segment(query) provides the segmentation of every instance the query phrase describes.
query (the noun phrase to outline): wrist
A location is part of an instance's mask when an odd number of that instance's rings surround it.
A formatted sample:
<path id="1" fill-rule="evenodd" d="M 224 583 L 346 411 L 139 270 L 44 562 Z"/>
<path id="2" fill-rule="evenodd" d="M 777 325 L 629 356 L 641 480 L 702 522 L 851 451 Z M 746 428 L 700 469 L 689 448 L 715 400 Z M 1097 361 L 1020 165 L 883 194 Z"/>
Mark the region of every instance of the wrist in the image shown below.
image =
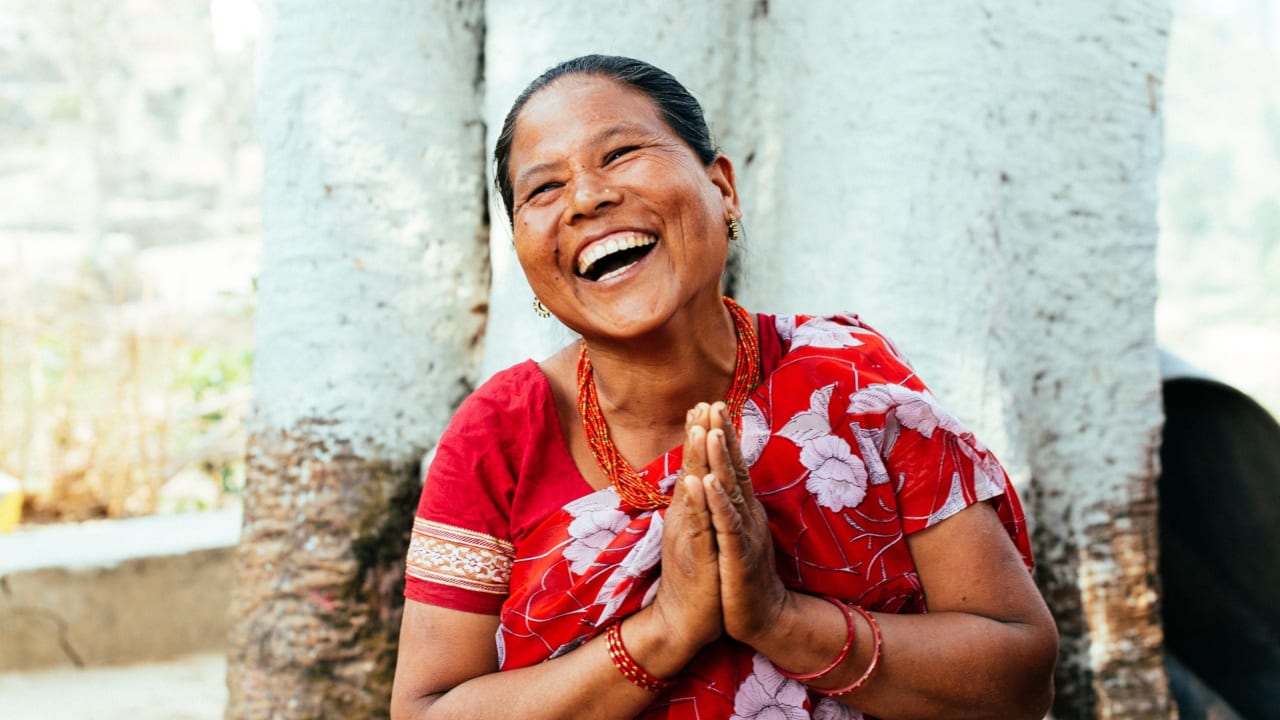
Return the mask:
<path id="1" fill-rule="evenodd" d="M 833 659 L 849 653 L 844 647 L 849 635 L 848 616 L 836 605 L 825 598 L 787 591 L 787 599 L 776 619 L 748 644 L 768 658 L 777 666 L 798 674 L 807 674 L 830 665 Z"/>
<path id="2" fill-rule="evenodd" d="M 650 605 L 620 621 L 623 642 L 629 653 L 642 668 L 652 675 L 665 680 L 678 675 L 706 643 L 687 638 L 686 634 L 674 631 L 664 620 L 654 606 Z"/>
<path id="3" fill-rule="evenodd" d="M 784 646 L 795 641 L 797 624 L 803 622 L 803 610 L 801 606 L 805 597 L 780 586 L 780 591 L 774 602 L 769 605 L 769 611 L 761 616 L 752 626 L 741 628 L 730 634 L 737 640 L 769 656 L 768 650 Z"/>

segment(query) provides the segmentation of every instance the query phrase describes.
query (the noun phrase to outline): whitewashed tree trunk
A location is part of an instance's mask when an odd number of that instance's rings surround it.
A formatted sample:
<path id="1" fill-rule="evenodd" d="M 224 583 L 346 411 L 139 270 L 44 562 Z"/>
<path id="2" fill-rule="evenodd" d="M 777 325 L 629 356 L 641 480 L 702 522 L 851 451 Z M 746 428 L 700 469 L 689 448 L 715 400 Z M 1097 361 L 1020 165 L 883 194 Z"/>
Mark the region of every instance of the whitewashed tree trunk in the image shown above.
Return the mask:
<path id="1" fill-rule="evenodd" d="M 410 2 L 344 3 L 279 0 L 265 8 L 258 123 L 265 156 L 263 261 L 259 292 L 253 424 L 229 659 L 229 718 L 385 718 L 402 600 L 403 557 L 418 491 L 417 464 L 473 381 L 487 285 L 479 84 L 482 20 L 479 0 L 443 3 Z"/>
<path id="2" fill-rule="evenodd" d="M 927 13 L 910 4 L 871 2 L 846 5 L 774 3 L 755 28 L 759 84 L 757 184 L 746 188 L 747 225 L 755 230 L 740 281 L 747 306 L 790 311 L 855 310 L 897 339 L 938 394 L 997 450 L 1008 466 L 1032 514 L 1040 583 L 1058 619 L 1063 641 L 1054 714 L 1060 719 L 1169 717 L 1157 607 L 1154 485 L 1160 424 L 1159 382 L 1153 326 L 1156 177 L 1161 139 L 1159 103 L 1169 20 L 1168 2 L 1033 3 L 1001 1 L 931 4 Z"/>

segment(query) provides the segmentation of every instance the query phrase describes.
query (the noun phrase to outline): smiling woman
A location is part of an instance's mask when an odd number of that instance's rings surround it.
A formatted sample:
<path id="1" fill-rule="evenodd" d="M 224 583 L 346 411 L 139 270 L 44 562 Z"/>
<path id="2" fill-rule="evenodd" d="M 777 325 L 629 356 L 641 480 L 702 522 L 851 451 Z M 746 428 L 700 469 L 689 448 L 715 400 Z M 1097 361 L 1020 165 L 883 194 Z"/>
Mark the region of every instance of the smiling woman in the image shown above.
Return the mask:
<path id="1" fill-rule="evenodd" d="M 852 315 L 821 317 L 751 314 L 722 294 L 721 276 L 740 213 L 733 163 L 715 150 L 696 100 L 668 73 L 628 57 L 587 56 L 557 66 L 533 82 L 514 103 L 496 147 L 497 182 L 512 225 L 518 259 L 539 300 L 582 339 L 540 362 L 527 361 L 496 375 L 465 402 L 442 438 L 426 478 L 408 558 L 406 605 L 393 700 L 394 718 L 548 717 L 1039 718 L 1048 708 L 1057 640 L 1054 624 L 1029 575 L 1031 559 L 1021 505 L 991 452 L 939 405 L 889 341 Z"/>

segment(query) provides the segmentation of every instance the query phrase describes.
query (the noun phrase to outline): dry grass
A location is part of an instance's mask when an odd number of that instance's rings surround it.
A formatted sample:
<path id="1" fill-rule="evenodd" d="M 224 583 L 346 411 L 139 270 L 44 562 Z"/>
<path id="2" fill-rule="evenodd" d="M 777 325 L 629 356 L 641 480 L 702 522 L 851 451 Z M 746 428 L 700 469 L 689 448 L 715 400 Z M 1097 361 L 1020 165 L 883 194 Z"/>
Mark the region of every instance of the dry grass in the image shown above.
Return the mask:
<path id="1" fill-rule="evenodd" d="M 101 274 L 84 267 L 76 271 L 71 284 L 34 283 L 21 268 L 0 276 L 0 464 L 0 469 L 22 480 L 27 497 L 23 522 L 119 517 L 221 505 L 238 491 L 243 481 L 244 417 L 248 408 L 251 355 L 248 301 L 237 311 L 196 318 L 172 310 L 125 283 L 106 281 Z"/>

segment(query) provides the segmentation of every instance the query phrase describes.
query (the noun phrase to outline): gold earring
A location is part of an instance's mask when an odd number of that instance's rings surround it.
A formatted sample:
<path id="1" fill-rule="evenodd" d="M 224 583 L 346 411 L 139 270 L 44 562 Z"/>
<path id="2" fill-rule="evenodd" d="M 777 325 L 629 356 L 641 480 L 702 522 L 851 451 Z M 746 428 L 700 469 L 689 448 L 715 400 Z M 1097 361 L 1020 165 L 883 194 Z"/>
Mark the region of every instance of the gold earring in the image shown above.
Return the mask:
<path id="1" fill-rule="evenodd" d="M 729 239 L 732 241 L 741 241 L 742 237 L 742 231 L 741 226 L 737 218 L 731 215 L 728 221 Z"/>
<path id="2" fill-rule="evenodd" d="M 542 303 L 540 299 L 535 296 L 533 300 L 533 308 L 535 313 L 540 317 L 545 319 L 551 317 L 551 313 Z"/>

